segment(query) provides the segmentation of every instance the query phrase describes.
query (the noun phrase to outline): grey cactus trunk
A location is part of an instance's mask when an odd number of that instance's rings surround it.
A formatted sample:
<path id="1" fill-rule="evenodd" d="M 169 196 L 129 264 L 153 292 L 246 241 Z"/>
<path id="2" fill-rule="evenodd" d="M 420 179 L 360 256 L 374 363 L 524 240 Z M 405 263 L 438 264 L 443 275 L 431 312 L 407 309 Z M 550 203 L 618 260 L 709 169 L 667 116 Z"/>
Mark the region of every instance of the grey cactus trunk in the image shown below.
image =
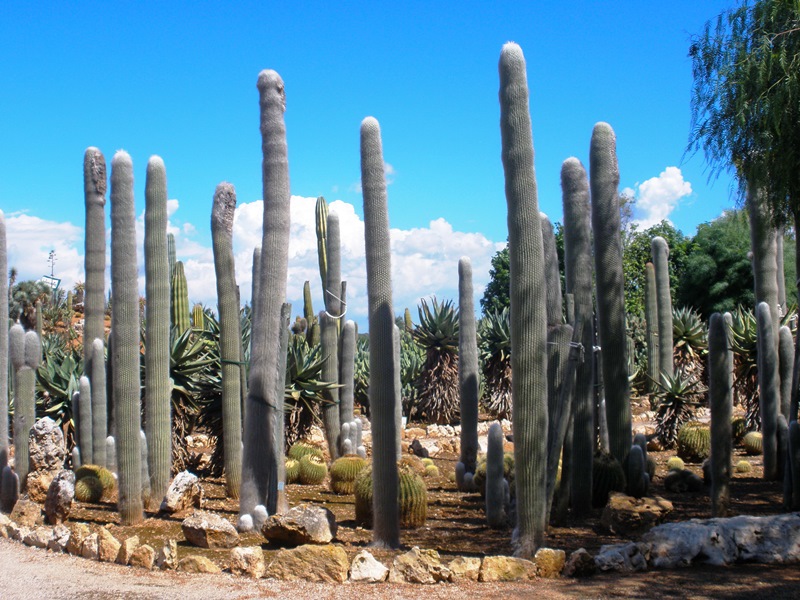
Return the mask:
<path id="1" fill-rule="evenodd" d="M 531 557 L 543 543 L 546 526 L 546 443 L 548 422 L 547 399 L 547 321 L 544 254 L 534 167 L 534 156 L 525 61 L 521 48 L 511 42 L 503 46 L 499 63 L 502 154 L 508 211 L 510 290 L 511 369 L 515 375 L 513 389 L 513 423 L 517 500 L 516 554 L 523 557 Z"/>
<path id="2" fill-rule="evenodd" d="M 106 439 L 108 435 L 107 414 L 107 389 L 105 355 L 105 345 L 102 339 L 96 337 L 90 345 L 90 364 L 87 372 L 90 382 L 93 386 L 91 395 L 92 409 L 92 423 L 93 457 L 95 464 L 102 466 L 107 466 Z"/>
<path id="3" fill-rule="evenodd" d="M 761 420 L 764 473 L 764 480 L 775 480 L 778 476 L 779 469 L 778 458 L 777 423 L 780 405 L 780 393 L 778 377 L 778 361 L 770 308 L 766 302 L 760 302 L 756 308 L 756 315 L 758 330 L 758 371 L 759 399 Z"/>
<path id="4" fill-rule="evenodd" d="M 654 394 L 657 390 L 657 383 L 661 381 L 660 368 L 657 289 L 655 267 L 651 261 L 645 264 L 645 309 L 646 331 L 647 359 L 648 391 Z"/>
<path id="5" fill-rule="evenodd" d="M 327 213 L 327 235 L 325 244 L 327 260 L 327 267 L 325 281 L 324 302 L 326 310 L 331 316 L 337 319 L 342 316 L 343 308 L 341 301 L 342 280 L 341 269 L 341 248 L 339 218 L 335 213 Z M 340 328 L 339 322 L 335 322 L 338 332 Z"/>
<path id="6" fill-rule="evenodd" d="M 285 487 L 286 483 L 284 455 L 285 451 L 284 421 L 285 417 L 284 407 L 286 363 L 289 339 L 289 325 L 292 307 L 291 303 L 282 303 L 280 316 L 281 324 L 278 353 L 278 360 L 276 366 L 275 390 L 276 408 L 273 412 L 274 433 L 273 438 L 273 452 L 276 457 L 277 467 L 274 476 L 274 483 L 270 482 L 270 488 L 277 492 L 269 497 L 269 502 L 266 506 L 268 514 L 282 514 L 289 509 L 288 500 Z"/>
<path id="7" fill-rule="evenodd" d="M 577 366 L 573 412 L 572 458 L 571 467 L 571 505 L 576 514 L 583 515 L 591 512 L 592 465 L 595 443 L 593 378 L 593 356 L 591 350 L 593 346 L 592 256 L 589 193 L 589 184 L 585 169 L 577 158 L 568 158 L 562 165 L 561 176 L 564 217 L 565 285 L 567 294 L 573 296 L 574 308 L 574 318 L 584 320 L 581 341 L 584 350 L 583 361 Z"/>
<path id="8" fill-rule="evenodd" d="M 84 181 L 85 215 L 85 249 L 84 324 L 83 339 L 91 342 L 84 345 L 84 374 L 89 376 L 91 385 L 97 395 L 98 383 L 94 378 L 92 343 L 96 339 L 105 340 L 105 328 L 104 324 L 105 306 L 106 234 L 106 218 L 105 211 L 107 184 L 106 164 L 103 154 L 96 148 L 90 147 L 85 150 L 83 167 Z M 106 453 L 98 448 L 104 444 L 108 428 L 105 405 L 101 408 L 94 400 L 91 408 L 94 448 L 81 448 L 83 462 L 97 462 Z M 100 395 L 105 402 L 106 394 L 104 393 Z"/>
<path id="9" fill-rule="evenodd" d="M 141 482 L 151 488 L 148 498 L 149 508 L 157 509 L 170 483 L 172 449 L 171 426 L 171 388 L 169 375 L 170 353 L 170 283 L 167 232 L 167 185 L 164 161 L 156 155 L 148 160 L 145 189 L 145 236 L 144 253 L 146 280 L 145 382 L 146 438 L 149 482 Z"/>
<path id="10" fill-rule="evenodd" d="M 114 338 L 110 359 L 113 364 L 113 398 L 119 482 L 118 509 L 122 525 L 135 524 L 143 520 L 140 431 L 141 427 L 140 374 L 140 334 L 138 280 L 132 162 L 130 157 L 125 151 L 118 151 L 112 161 L 111 184 L 111 281 L 113 296 L 112 327 Z"/>
<path id="11" fill-rule="evenodd" d="M 594 126 L 590 148 L 590 178 L 597 300 L 597 313 L 598 335 L 603 355 L 602 363 L 609 445 L 612 455 L 623 465 L 631 444 L 631 416 L 627 362 L 626 320 L 624 302 L 624 286 L 618 187 L 619 181 L 615 134 L 608 123 L 599 123 Z"/>
<path id="12" fill-rule="evenodd" d="M 773 326 L 773 340 L 777 351 L 780 322 L 778 281 L 776 236 L 769 211 L 766 206 L 763 191 L 748 185 L 746 203 L 750 218 L 750 227 L 752 254 L 752 263 L 756 303 L 764 302 L 768 305 Z"/>
<path id="13" fill-rule="evenodd" d="M 388 206 L 380 128 L 376 119 L 368 117 L 361 123 L 360 138 L 362 183 L 364 210 L 370 349 L 369 357 L 370 403 L 372 413 L 373 447 L 373 544 L 393 548 L 399 545 L 398 471 L 396 464 L 396 439 L 399 435 L 395 415 L 400 399 L 396 394 L 393 330 L 395 326 L 392 299 L 391 263 Z"/>
<path id="14" fill-rule="evenodd" d="M 500 424 L 496 422 L 489 427 L 486 460 L 486 482 L 485 509 L 488 525 L 492 528 L 501 528 L 507 525 L 508 519 L 506 508 L 508 492 L 508 484 L 504 477 L 504 457 L 503 446 L 504 438 L 502 429 Z"/>
<path id="15" fill-rule="evenodd" d="M 732 444 L 732 428 L 731 424 L 733 404 L 733 391 L 731 385 L 731 374 L 733 370 L 732 358 L 728 350 L 730 343 L 730 335 L 723 317 L 720 313 L 713 313 L 709 319 L 708 339 L 709 402 L 711 411 L 711 481 L 712 517 L 724 517 L 728 515 L 730 507 L 730 487 Z"/>
<path id="16" fill-rule="evenodd" d="M 780 327 L 779 332 L 779 349 L 778 353 L 780 366 L 779 372 L 780 386 L 780 413 L 784 415 L 788 423 L 791 419 L 791 393 L 793 372 L 795 357 L 795 352 L 794 341 L 791 329 L 785 325 Z"/>
<path id="17" fill-rule="evenodd" d="M 674 372 L 673 347 L 673 315 L 669 271 L 669 249 L 665 239 L 658 236 L 651 239 L 651 255 L 655 273 L 658 332 L 659 364 L 660 373 L 665 373 L 671 377 Z"/>
<path id="18" fill-rule="evenodd" d="M 328 312 L 322 311 L 318 316 L 321 328 L 321 349 L 323 360 L 321 375 L 324 381 L 338 382 L 339 373 L 338 364 L 338 345 L 337 322 Z M 332 460 L 338 458 L 339 454 L 337 445 L 340 431 L 340 423 L 339 388 L 325 390 L 325 400 L 322 405 L 322 420 L 329 453 Z"/>
<path id="19" fill-rule="evenodd" d="M 4 213 L 0 209 L 0 375 L 0 424 L 0 474 L 8 462 L 9 428 L 8 410 L 9 400 L 8 376 L 9 371 L 8 358 L 8 342 L 9 294 L 8 285 L 7 242 L 5 218 Z"/>
<path id="20" fill-rule="evenodd" d="M 284 119 L 285 105 L 285 93 L 283 81 L 275 71 L 265 70 L 259 74 L 258 83 L 261 113 L 263 198 L 264 202 L 261 267 L 259 275 L 259 295 L 254 316 L 252 335 L 251 366 L 245 412 L 240 515 L 250 515 L 257 504 L 267 506 L 276 492 L 278 461 L 283 458 L 274 454 L 274 413 L 278 407 L 276 379 L 281 330 L 281 310 L 286 294 L 286 283 L 288 272 L 288 250 L 290 230 L 290 197 L 287 144 Z"/>
<path id="21" fill-rule="evenodd" d="M 475 473 L 478 452 L 479 448 L 477 427 L 478 423 L 479 373 L 477 338 L 477 329 L 475 316 L 472 266 L 469 257 L 461 257 L 458 263 L 459 285 L 459 353 L 458 368 L 460 395 L 460 408 L 461 422 L 460 445 L 461 445 L 459 462 L 463 465 L 463 473 Z M 465 489 L 463 478 L 456 483 L 461 490 Z"/>
<path id="22" fill-rule="evenodd" d="M 340 424 L 349 423 L 353 421 L 354 417 L 354 378 L 356 343 L 355 323 L 351 320 L 347 320 L 344 324 L 341 337 L 340 367 L 339 380 L 341 387 L 339 392 L 340 402 L 339 406 Z"/>
<path id="23" fill-rule="evenodd" d="M 224 466 L 227 496 L 238 499 L 241 482 L 242 458 L 241 370 L 245 367 L 241 364 L 241 323 L 239 313 L 239 303 L 235 275 L 235 264 L 233 250 L 233 223 L 236 205 L 236 196 L 234 186 L 228 183 L 220 183 L 214 193 L 211 221 L 211 228 L 218 303 L 220 335 L 219 347 L 221 359 Z"/>
<path id="24" fill-rule="evenodd" d="M 82 461 L 94 465 L 93 452 L 92 409 L 91 386 L 89 378 L 82 375 L 79 379 L 79 389 L 77 396 L 73 396 L 73 400 L 78 399 L 77 411 L 73 406 L 73 414 L 78 414 L 78 446 L 81 450 Z"/>
<path id="25" fill-rule="evenodd" d="M 14 426 L 15 469 L 19 479 L 20 489 L 24 492 L 27 487 L 27 476 L 29 469 L 29 433 L 35 422 L 35 393 L 36 373 L 42 354 L 40 338 L 35 331 L 25 332 L 21 325 L 15 324 L 9 331 L 9 359 L 14 370 L 14 399 L 15 403 Z"/>

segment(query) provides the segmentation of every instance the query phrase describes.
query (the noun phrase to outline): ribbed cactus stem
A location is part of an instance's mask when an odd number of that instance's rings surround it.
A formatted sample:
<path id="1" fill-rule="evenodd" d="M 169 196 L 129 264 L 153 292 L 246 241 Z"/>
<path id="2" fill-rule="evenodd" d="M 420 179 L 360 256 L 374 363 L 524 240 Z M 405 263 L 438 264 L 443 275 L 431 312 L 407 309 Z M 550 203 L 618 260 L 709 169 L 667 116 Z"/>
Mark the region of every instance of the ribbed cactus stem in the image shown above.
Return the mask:
<path id="1" fill-rule="evenodd" d="M 315 229 L 317 242 L 319 270 L 321 282 L 324 290 L 327 282 L 328 257 L 327 232 L 328 204 L 323 196 L 317 198 L 315 206 Z M 324 304 L 327 306 L 327 300 L 323 299 Z"/>
<path id="2" fill-rule="evenodd" d="M 623 465 L 630 448 L 631 436 L 631 415 L 627 361 L 626 319 L 624 301 L 624 284 L 618 187 L 619 181 L 615 135 L 608 123 L 599 123 L 594 126 L 590 147 L 590 180 L 592 204 L 592 217 L 597 295 L 598 336 L 603 355 L 602 363 L 609 445 L 612 455 Z"/>
<path id="3" fill-rule="evenodd" d="M 118 150 L 112 161 L 111 184 L 111 282 L 113 293 L 112 328 L 114 338 L 110 359 L 113 363 L 113 396 L 119 482 L 118 508 L 122 525 L 133 525 L 143 520 L 140 435 L 140 337 L 139 304 L 132 160 L 126 152 Z"/>
<path id="4" fill-rule="evenodd" d="M 708 331 L 708 351 L 709 401 L 711 412 L 710 430 L 711 438 L 711 481 L 712 517 L 724 517 L 728 515 L 730 507 L 730 478 L 731 474 L 733 393 L 730 374 L 733 370 L 732 358 L 728 351 L 729 334 L 726 328 L 725 320 L 720 313 L 715 313 L 710 316 Z"/>
<path id="5" fill-rule="evenodd" d="M 756 314 L 758 330 L 758 352 L 759 398 L 763 444 L 764 480 L 775 480 L 778 474 L 777 420 L 780 403 L 780 394 L 778 378 L 778 363 L 770 308 L 766 302 L 760 302 L 756 308 Z"/>
<path id="6" fill-rule="evenodd" d="M 92 417 L 92 404 L 90 379 L 82 375 L 79 379 L 78 404 L 77 408 L 78 420 L 78 444 L 81 449 L 82 460 L 89 464 L 95 464 L 93 453 L 94 446 L 93 442 Z M 76 413 L 74 406 L 72 414 Z"/>
<path id="7" fill-rule="evenodd" d="M 285 396 L 285 382 L 288 346 L 289 342 L 289 324 L 291 317 L 292 305 L 284 302 L 281 307 L 280 319 L 281 323 L 275 383 L 276 389 L 275 394 L 276 408 L 273 412 L 273 452 L 277 463 L 274 476 L 274 483 L 270 482 L 270 489 L 275 489 L 276 493 L 271 495 L 267 507 L 269 514 L 281 514 L 287 511 L 289 507 L 285 486 L 286 480 L 285 463 L 283 459 L 285 452 L 285 438 L 284 434 L 285 416 L 284 406 Z"/>
<path id="8" fill-rule="evenodd" d="M 673 350 L 673 317 L 669 270 L 669 249 L 666 241 L 663 237 L 657 236 L 651 240 L 651 255 L 655 273 L 657 314 L 658 318 L 658 334 L 659 364 L 660 372 L 672 376 L 674 371 Z"/>
<path id="9" fill-rule="evenodd" d="M 504 438 L 502 429 L 499 423 L 495 422 L 490 426 L 488 434 L 486 462 L 486 484 L 485 505 L 487 524 L 492 528 L 503 528 L 507 523 L 506 504 L 505 500 L 508 484 L 504 478 L 504 459 L 503 444 Z"/>
<path id="10" fill-rule="evenodd" d="M 581 342 L 583 349 L 583 360 L 577 367 L 573 405 L 573 428 L 571 462 L 571 505 L 576 514 L 583 515 L 591 512 L 592 470 L 595 442 L 593 381 L 593 298 L 592 251 L 588 178 L 584 167 L 578 159 L 573 157 L 563 161 L 561 174 L 564 222 L 565 286 L 567 295 L 573 297 L 575 320 L 582 319 L 583 323 Z"/>
<path id="11" fill-rule="evenodd" d="M 338 369 L 338 340 L 336 320 L 324 310 L 318 314 L 321 328 L 321 349 L 323 362 L 321 374 L 323 381 L 338 383 L 339 374 Z M 339 388 L 324 390 L 324 401 L 322 405 L 322 420 L 329 453 L 332 460 L 338 458 L 339 454 L 337 446 L 340 431 L 339 402 Z"/>
<path id="12" fill-rule="evenodd" d="M 553 327 L 562 324 L 562 310 L 563 300 L 560 277 L 559 265 L 554 231 L 552 223 L 545 213 L 540 213 L 545 265 L 545 277 L 547 293 L 547 319 L 548 327 Z"/>
<path id="13" fill-rule="evenodd" d="M 258 314 L 257 307 L 257 301 L 260 297 L 260 289 L 261 255 L 261 247 L 259 246 L 253 250 L 252 276 L 251 291 L 251 313 L 253 319 Z"/>
<path id="14" fill-rule="evenodd" d="M 658 322 L 658 308 L 655 269 L 652 261 L 645 264 L 645 310 L 647 358 L 648 390 L 653 394 L 657 389 L 657 384 L 660 380 L 660 366 Z"/>
<path id="15" fill-rule="evenodd" d="M 354 378 L 356 343 L 355 323 L 351 320 L 347 320 L 344 324 L 341 337 L 341 350 L 339 358 L 340 367 L 339 380 L 341 387 L 339 391 L 340 405 L 339 404 L 340 416 L 340 421 L 342 424 L 352 422 L 354 418 Z"/>
<path id="16" fill-rule="evenodd" d="M 140 429 L 140 462 L 141 470 L 142 492 L 141 490 L 142 499 L 145 505 L 154 504 L 156 495 L 153 492 L 151 485 L 151 476 L 149 467 L 148 446 L 146 433 Z"/>
<path id="17" fill-rule="evenodd" d="M 459 287 L 459 355 L 458 366 L 460 397 L 461 430 L 460 437 L 460 461 L 464 466 L 464 472 L 474 474 L 477 460 L 478 446 L 478 420 L 479 374 L 476 321 L 475 316 L 472 266 L 469 257 L 461 257 L 458 263 Z M 464 481 L 457 481 L 458 489 L 465 490 Z"/>
<path id="18" fill-rule="evenodd" d="M 9 426 L 8 411 L 9 400 L 8 377 L 9 370 L 7 349 L 8 345 L 9 292 L 8 287 L 7 240 L 4 212 L 0 209 L 0 375 L 0 425 L 0 473 L 7 464 L 8 460 Z"/>
<path id="19" fill-rule="evenodd" d="M 370 349 L 369 357 L 370 379 L 370 403 L 372 414 L 373 455 L 372 459 L 374 488 L 373 501 L 374 524 L 373 540 L 376 545 L 387 547 L 398 547 L 399 541 L 398 472 L 396 464 L 396 438 L 400 435 L 395 418 L 396 409 L 400 401 L 395 388 L 395 369 L 393 333 L 394 319 L 392 292 L 388 204 L 380 128 L 377 119 L 368 116 L 361 124 L 360 138 L 362 183 L 364 210 Z"/>
<path id="20" fill-rule="evenodd" d="M 242 441 L 241 432 L 242 421 L 241 408 L 241 382 L 240 371 L 244 367 L 240 364 L 241 346 L 241 325 L 235 273 L 235 264 L 233 250 L 233 223 L 236 205 L 236 196 L 234 186 L 228 183 L 222 183 L 217 186 L 214 196 L 211 219 L 211 228 L 218 303 L 220 335 L 219 347 L 221 359 L 224 466 L 227 496 L 238 499 L 241 482 L 242 455 L 241 446 Z"/>
<path id="21" fill-rule="evenodd" d="M 92 424 L 93 458 L 94 463 L 101 466 L 107 466 L 106 446 L 107 428 L 107 390 L 105 356 L 105 345 L 102 339 L 96 337 L 90 345 L 90 366 L 87 372 L 92 388 L 91 398 L 92 404 Z"/>
<path id="22" fill-rule="evenodd" d="M 286 284 L 288 273 L 288 252 L 290 229 L 290 194 L 285 122 L 285 93 L 283 81 L 275 71 L 265 70 L 259 74 L 258 81 L 262 143 L 262 182 L 264 206 L 262 233 L 262 253 L 258 300 L 252 335 L 251 365 L 248 395 L 246 400 L 243 447 L 242 482 L 240 497 L 240 515 L 251 515 L 256 505 L 269 506 L 271 496 L 276 495 L 278 461 L 284 459 L 274 453 L 275 413 L 278 407 L 276 378 L 281 331 L 281 310 L 286 294 Z"/>
<path id="23" fill-rule="evenodd" d="M 773 328 L 773 341 L 777 349 L 780 321 L 778 290 L 778 277 L 776 251 L 776 237 L 769 210 L 762 190 L 748 185 L 746 203 L 750 218 L 750 227 L 755 297 L 757 303 L 764 302 L 769 306 Z"/>
<path id="24" fill-rule="evenodd" d="M 402 401 L 401 357 L 401 339 L 399 327 L 395 323 L 392 330 L 393 336 L 394 383 L 395 391 L 395 397 L 399 399 L 395 406 L 395 440 L 396 460 L 399 461 L 402 456 L 402 448 L 401 441 L 403 428 Z"/>
<path id="25" fill-rule="evenodd" d="M 171 290 L 171 316 L 172 326 L 176 328 L 180 336 L 191 328 L 188 290 L 187 279 L 185 273 L 184 265 L 182 261 L 177 261 L 174 266 L 172 277 Z"/>
<path id="26" fill-rule="evenodd" d="M 145 234 L 144 253 L 146 280 L 145 382 L 146 436 L 149 481 L 141 483 L 150 489 L 147 496 L 150 508 L 157 509 L 169 486 L 171 471 L 172 443 L 171 428 L 171 388 L 169 380 L 170 352 L 170 279 L 167 234 L 168 217 L 167 212 L 167 185 L 165 165 L 160 157 L 152 155 L 147 164 L 145 191 Z"/>
<path id="27" fill-rule="evenodd" d="M 22 492 L 26 490 L 27 476 L 29 469 L 29 433 L 35 422 L 35 393 L 36 373 L 41 357 L 41 343 L 38 334 L 34 331 L 25 332 L 21 325 L 12 326 L 9 332 L 9 359 L 14 370 L 14 398 L 15 402 L 14 425 L 15 469 L 18 476 Z"/>
<path id="28" fill-rule="evenodd" d="M 168 232 L 167 237 L 168 258 L 169 270 L 170 281 L 171 280 L 177 260 L 176 247 L 176 243 L 175 239 L 174 234 Z"/>
<path id="29" fill-rule="evenodd" d="M 503 46 L 499 64 L 502 153 L 508 214 L 509 244 L 511 359 L 514 376 L 513 395 L 513 420 L 517 502 L 516 554 L 522 557 L 531 557 L 543 543 L 546 526 L 546 443 L 548 422 L 547 405 L 547 322 L 544 254 L 535 175 L 533 142 L 528 102 L 528 89 L 525 61 L 521 48 L 512 42 Z"/>
<path id="30" fill-rule="evenodd" d="M 789 327 L 784 325 L 779 328 L 779 344 L 778 351 L 780 366 L 780 382 L 781 396 L 780 411 L 788 421 L 790 421 L 791 393 L 793 372 L 795 357 L 795 351 L 793 335 Z"/>
<path id="31" fill-rule="evenodd" d="M 334 317 L 340 317 L 343 311 L 341 300 L 342 281 L 341 266 L 341 247 L 339 217 L 336 213 L 329 213 L 327 217 L 327 237 L 326 241 L 327 261 L 327 268 L 325 282 L 324 302 L 327 312 Z M 337 322 L 337 332 L 341 328 Z"/>

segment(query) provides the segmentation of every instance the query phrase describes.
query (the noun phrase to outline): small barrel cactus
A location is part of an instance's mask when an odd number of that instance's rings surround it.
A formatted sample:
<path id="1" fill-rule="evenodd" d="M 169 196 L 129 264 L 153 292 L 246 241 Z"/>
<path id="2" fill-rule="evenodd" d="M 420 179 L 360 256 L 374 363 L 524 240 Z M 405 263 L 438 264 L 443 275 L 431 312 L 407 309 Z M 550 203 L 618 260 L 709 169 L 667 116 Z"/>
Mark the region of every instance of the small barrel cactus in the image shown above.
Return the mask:
<path id="1" fill-rule="evenodd" d="M 731 426 L 733 442 L 735 444 L 740 444 L 747 433 L 748 432 L 746 423 L 746 419 L 743 417 L 738 417 L 734 419 L 733 418 Z"/>
<path id="2" fill-rule="evenodd" d="M 751 463 L 746 460 L 741 460 L 735 464 L 735 472 L 742 474 L 750 473 L 752 471 L 752 467 Z"/>
<path id="3" fill-rule="evenodd" d="M 601 508 L 605 506 L 612 491 L 624 491 L 626 486 L 625 472 L 618 460 L 608 453 L 598 450 L 595 454 L 593 464 L 593 475 L 592 506 L 595 508 Z"/>
<path id="4" fill-rule="evenodd" d="M 432 464 L 430 465 L 426 465 L 425 470 L 424 477 L 438 477 L 440 474 L 438 467 Z"/>
<path id="5" fill-rule="evenodd" d="M 327 466 L 323 458 L 315 454 L 308 454 L 299 459 L 299 479 L 301 484 L 306 485 L 318 485 L 324 480 L 328 472 Z"/>
<path id="6" fill-rule="evenodd" d="M 686 461 L 693 462 L 701 462 L 710 456 L 710 429 L 707 424 L 695 422 L 688 422 L 680 428 L 677 438 L 677 455 Z"/>
<path id="7" fill-rule="evenodd" d="M 399 476 L 398 500 L 400 512 L 400 527 L 406 529 L 413 529 L 424 525 L 427 518 L 427 489 L 423 480 L 419 475 L 408 468 L 402 467 L 398 468 Z M 356 522 L 365 527 L 372 527 L 373 515 L 373 491 L 372 468 L 368 466 L 364 469 L 356 480 L 354 493 L 355 499 Z"/>
<path id="8" fill-rule="evenodd" d="M 322 459 L 323 455 L 322 450 L 316 446 L 303 442 L 295 442 L 290 448 L 287 454 L 289 458 L 299 461 L 304 456 L 311 454 L 318 456 Z"/>
<path id="9" fill-rule="evenodd" d="M 99 480 L 102 487 L 101 496 L 109 497 L 116 487 L 116 479 L 111 471 L 98 465 L 90 464 L 86 464 L 75 470 L 75 475 L 76 483 L 84 478 L 93 477 Z"/>
<path id="10" fill-rule="evenodd" d="M 762 454 L 762 443 L 763 437 L 761 432 L 750 431 L 745 435 L 742 441 L 743 447 L 747 455 L 758 455 Z"/>
<path id="11" fill-rule="evenodd" d="M 667 467 L 668 471 L 679 471 L 684 469 L 685 465 L 684 461 L 678 456 L 674 456 L 667 460 Z"/>
<path id="12" fill-rule="evenodd" d="M 295 459 L 291 458 L 286 458 L 285 463 L 285 476 L 286 484 L 294 484 L 299 483 L 299 476 L 300 472 L 299 461 Z"/>
<path id="13" fill-rule="evenodd" d="M 96 503 L 100 501 L 103 495 L 103 486 L 99 478 L 93 475 L 88 475 L 83 477 L 75 482 L 75 499 L 81 502 L 88 503 Z"/>
<path id="14" fill-rule="evenodd" d="M 361 470 L 367 466 L 366 460 L 356 455 L 346 455 L 333 462 L 330 468 L 330 481 L 331 491 L 337 494 L 354 494 L 355 481 Z"/>

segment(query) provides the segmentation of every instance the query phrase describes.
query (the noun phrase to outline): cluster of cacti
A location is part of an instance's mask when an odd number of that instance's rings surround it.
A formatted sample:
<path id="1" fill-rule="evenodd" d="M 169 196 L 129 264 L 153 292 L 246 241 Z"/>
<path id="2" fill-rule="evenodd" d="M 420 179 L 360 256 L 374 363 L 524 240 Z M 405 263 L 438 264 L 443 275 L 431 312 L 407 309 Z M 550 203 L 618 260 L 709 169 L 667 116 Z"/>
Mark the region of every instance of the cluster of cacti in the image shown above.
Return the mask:
<path id="1" fill-rule="evenodd" d="M 479 376 L 477 338 L 477 333 L 474 310 L 472 268 L 469 258 L 463 256 L 458 263 L 459 285 L 459 357 L 458 368 L 460 399 L 461 431 L 460 436 L 460 459 L 456 466 L 456 484 L 461 491 L 474 491 L 472 479 L 475 469 L 478 451 L 478 416 Z"/>
<path id="2" fill-rule="evenodd" d="M 362 423 L 360 419 L 356 418 L 349 422 L 342 422 L 339 437 L 339 452 L 342 456 L 350 454 L 355 454 L 366 459 L 366 450 L 363 444 L 362 437 Z"/>
<path id="3" fill-rule="evenodd" d="M 686 461 L 699 463 L 706 459 L 710 456 L 711 444 L 711 437 L 709 425 L 693 421 L 687 423 L 682 426 L 678 433 L 677 442 L 677 455 Z"/>
<path id="4" fill-rule="evenodd" d="M 427 489 L 422 478 L 410 468 L 398 468 L 398 484 L 396 502 L 398 506 L 398 526 L 405 529 L 413 529 L 423 526 L 427 518 Z M 355 520 L 361 526 L 374 528 L 377 524 L 375 517 L 375 484 L 373 471 L 374 467 L 367 466 L 360 473 L 354 485 L 355 513 Z"/>
<path id="5" fill-rule="evenodd" d="M 359 474 L 367 465 L 366 460 L 359 456 L 355 455 L 345 455 L 334 461 L 329 470 L 331 491 L 337 494 L 354 494 L 355 480 Z"/>
<path id="6" fill-rule="evenodd" d="M 13 426 L 14 430 L 15 464 L 15 469 L 19 479 L 21 490 L 25 492 L 27 476 L 29 469 L 29 444 L 28 435 L 35 422 L 35 389 L 36 373 L 42 354 L 41 340 L 35 331 L 25 332 L 21 325 L 15 324 L 9 331 L 9 342 L 8 355 L 14 375 L 14 400 L 15 406 Z"/>
<path id="7" fill-rule="evenodd" d="M 619 461 L 611 454 L 600 450 L 596 450 L 593 462 L 593 471 L 592 480 L 593 484 L 592 493 L 592 506 L 595 508 L 602 508 L 607 503 L 610 493 L 615 491 L 624 492 L 626 486 L 625 471 Z"/>

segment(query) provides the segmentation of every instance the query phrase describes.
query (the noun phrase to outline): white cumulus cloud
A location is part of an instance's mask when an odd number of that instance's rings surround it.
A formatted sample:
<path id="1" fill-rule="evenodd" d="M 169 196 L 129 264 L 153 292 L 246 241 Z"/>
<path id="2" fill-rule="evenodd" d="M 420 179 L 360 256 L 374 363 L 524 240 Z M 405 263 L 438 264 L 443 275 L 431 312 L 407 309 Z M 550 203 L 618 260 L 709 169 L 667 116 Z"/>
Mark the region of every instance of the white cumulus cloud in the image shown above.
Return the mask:
<path id="1" fill-rule="evenodd" d="M 655 225 L 668 218 L 678 205 L 679 201 L 692 193 L 691 183 L 684 179 L 680 169 L 674 166 L 669 166 L 657 176 L 635 185 L 636 189 L 626 188 L 622 192 L 635 197 L 635 222 L 641 230 Z"/>

